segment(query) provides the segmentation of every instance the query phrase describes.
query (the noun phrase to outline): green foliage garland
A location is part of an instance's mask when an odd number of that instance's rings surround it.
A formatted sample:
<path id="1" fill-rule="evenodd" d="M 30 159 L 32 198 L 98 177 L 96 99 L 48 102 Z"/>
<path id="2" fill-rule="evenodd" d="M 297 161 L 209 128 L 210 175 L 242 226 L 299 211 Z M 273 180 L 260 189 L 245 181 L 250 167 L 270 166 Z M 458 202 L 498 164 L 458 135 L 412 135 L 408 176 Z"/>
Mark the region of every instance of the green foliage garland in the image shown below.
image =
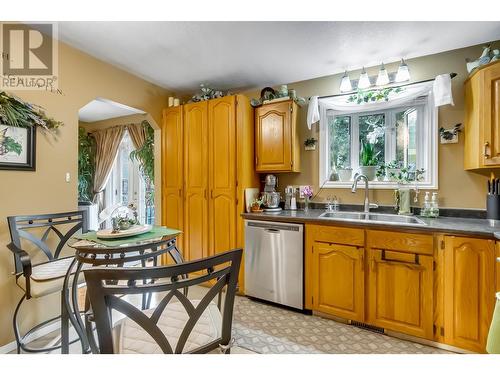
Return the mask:
<path id="1" fill-rule="evenodd" d="M 3 91 L 0 94 L 0 123 L 10 126 L 27 128 L 33 126 L 38 126 L 45 130 L 55 132 L 63 123 L 47 117 L 42 107 L 29 103 L 10 95 Z"/>
<path id="2" fill-rule="evenodd" d="M 88 202 L 92 201 L 93 195 L 93 181 L 95 169 L 95 163 L 94 159 L 95 151 L 95 139 L 89 134 L 86 131 L 83 127 L 79 127 L 79 137 L 78 160 L 78 199 L 82 202 Z"/>

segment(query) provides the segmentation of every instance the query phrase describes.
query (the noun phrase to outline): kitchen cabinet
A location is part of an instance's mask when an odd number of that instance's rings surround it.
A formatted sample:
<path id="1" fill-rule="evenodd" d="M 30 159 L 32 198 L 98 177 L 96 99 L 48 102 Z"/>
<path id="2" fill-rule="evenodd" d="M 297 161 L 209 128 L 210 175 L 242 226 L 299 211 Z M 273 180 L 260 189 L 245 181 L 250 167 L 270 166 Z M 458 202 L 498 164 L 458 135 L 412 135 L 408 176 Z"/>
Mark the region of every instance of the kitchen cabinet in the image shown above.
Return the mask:
<path id="1" fill-rule="evenodd" d="M 235 96 L 208 101 L 208 127 L 209 131 L 208 138 L 209 151 L 208 163 L 210 196 L 209 197 L 209 254 L 217 254 L 236 247 L 236 222 L 237 218 L 236 201 L 236 138 L 235 115 Z"/>
<path id="2" fill-rule="evenodd" d="M 183 230 L 182 246 L 183 254 L 186 260 L 198 259 L 243 246 L 244 242 L 244 231 L 243 220 L 239 215 L 245 211 L 244 189 L 260 186 L 254 168 L 254 113 L 247 98 L 240 95 L 234 95 L 202 102 L 192 103 L 179 107 L 168 108 L 164 112 L 162 132 L 162 221 L 164 225 Z M 243 291 L 243 267 L 240 269 L 240 291 Z"/>
<path id="3" fill-rule="evenodd" d="M 312 303 L 314 310 L 348 319 L 359 321 L 363 321 L 364 317 L 364 247 L 359 247 L 316 242 L 313 246 L 313 269 L 315 273 L 313 284 L 313 299 Z"/>
<path id="4" fill-rule="evenodd" d="M 394 233 L 382 231 L 367 231 L 368 276 L 367 287 L 367 323 L 387 329 L 424 338 L 433 339 L 433 236 L 410 234 Z"/>
<path id="5" fill-rule="evenodd" d="M 185 180 L 184 211 L 184 253 L 189 260 L 200 259 L 209 255 L 208 246 L 208 129 L 208 103 L 206 102 L 191 103 L 184 106 L 184 176 Z"/>
<path id="6" fill-rule="evenodd" d="M 364 317 L 364 234 L 363 230 L 315 225 L 308 225 L 306 231 L 306 266 L 310 263 L 310 268 L 306 273 L 306 308 L 347 319 L 363 321 Z"/>
<path id="7" fill-rule="evenodd" d="M 451 236 L 445 236 L 442 245 L 444 253 L 443 306 L 444 343 L 477 352 L 484 352 L 488 333 L 495 302 L 495 241 Z"/>
<path id="8" fill-rule="evenodd" d="M 256 152 L 255 159 L 255 163 L 256 171 L 268 173 L 273 172 L 300 172 L 300 148 L 297 125 L 297 106 L 293 100 L 288 100 L 282 102 L 266 104 L 259 107 L 255 110 L 255 148 Z"/>
<path id="9" fill-rule="evenodd" d="M 478 170 L 492 168 L 500 168 L 500 61 L 479 68 L 472 76 L 467 79 L 465 83 L 465 117 L 464 132 L 465 136 L 464 159 L 464 166 L 466 170 Z"/>
<path id="10" fill-rule="evenodd" d="M 183 215 L 184 209 L 183 186 L 183 121 L 182 106 L 171 107 L 163 111 L 162 138 L 161 137 L 162 149 L 162 225 L 183 231 Z M 177 237 L 177 245 L 182 254 L 183 248 L 183 234 Z M 170 262 L 170 257 L 164 256 L 164 262 Z"/>

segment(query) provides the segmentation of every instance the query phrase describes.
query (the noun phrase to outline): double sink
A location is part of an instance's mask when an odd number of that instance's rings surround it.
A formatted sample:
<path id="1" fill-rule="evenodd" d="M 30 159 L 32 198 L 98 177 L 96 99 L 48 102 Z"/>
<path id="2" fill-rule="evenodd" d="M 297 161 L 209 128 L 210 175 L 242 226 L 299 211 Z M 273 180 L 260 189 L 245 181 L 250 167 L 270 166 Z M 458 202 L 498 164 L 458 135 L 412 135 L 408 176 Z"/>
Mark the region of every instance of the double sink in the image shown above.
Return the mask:
<path id="1" fill-rule="evenodd" d="M 333 212 L 326 212 L 320 215 L 320 218 L 344 221 L 353 221 L 364 222 L 394 224 L 394 223 L 402 225 L 426 225 L 426 223 L 417 217 L 413 216 L 404 216 L 392 214 L 371 213 L 357 212 L 349 212 L 335 211 Z"/>

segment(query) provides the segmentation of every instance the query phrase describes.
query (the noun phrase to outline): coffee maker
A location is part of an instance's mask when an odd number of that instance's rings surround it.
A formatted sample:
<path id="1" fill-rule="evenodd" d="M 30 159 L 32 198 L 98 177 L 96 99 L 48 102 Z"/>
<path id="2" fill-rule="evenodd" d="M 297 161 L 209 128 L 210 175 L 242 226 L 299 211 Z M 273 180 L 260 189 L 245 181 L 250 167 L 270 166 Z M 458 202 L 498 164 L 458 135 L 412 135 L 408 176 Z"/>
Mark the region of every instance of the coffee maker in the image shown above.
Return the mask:
<path id="1" fill-rule="evenodd" d="M 264 209 L 265 212 L 278 212 L 282 210 L 279 206 L 281 196 L 279 192 L 276 192 L 277 182 L 277 176 L 270 174 L 265 177 L 265 183 L 264 192 L 262 193 Z"/>

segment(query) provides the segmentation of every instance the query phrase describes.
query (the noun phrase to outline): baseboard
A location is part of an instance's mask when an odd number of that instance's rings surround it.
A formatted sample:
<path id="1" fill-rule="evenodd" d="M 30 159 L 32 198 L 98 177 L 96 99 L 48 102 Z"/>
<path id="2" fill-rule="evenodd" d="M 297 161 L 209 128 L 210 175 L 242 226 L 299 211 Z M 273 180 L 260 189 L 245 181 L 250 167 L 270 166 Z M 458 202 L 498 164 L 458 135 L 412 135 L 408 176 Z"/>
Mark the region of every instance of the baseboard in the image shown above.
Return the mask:
<path id="1" fill-rule="evenodd" d="M 27 343 L 31 342 L 57 330 L 60 328 L 60 321 L 57 321 L 43 327 L 31 334 L 29 340 L 25 342 Z M 8 354 L 17 349 L 17 345 L 15 340 L 1 347 L 0 348 L 0 354 Z"/>

